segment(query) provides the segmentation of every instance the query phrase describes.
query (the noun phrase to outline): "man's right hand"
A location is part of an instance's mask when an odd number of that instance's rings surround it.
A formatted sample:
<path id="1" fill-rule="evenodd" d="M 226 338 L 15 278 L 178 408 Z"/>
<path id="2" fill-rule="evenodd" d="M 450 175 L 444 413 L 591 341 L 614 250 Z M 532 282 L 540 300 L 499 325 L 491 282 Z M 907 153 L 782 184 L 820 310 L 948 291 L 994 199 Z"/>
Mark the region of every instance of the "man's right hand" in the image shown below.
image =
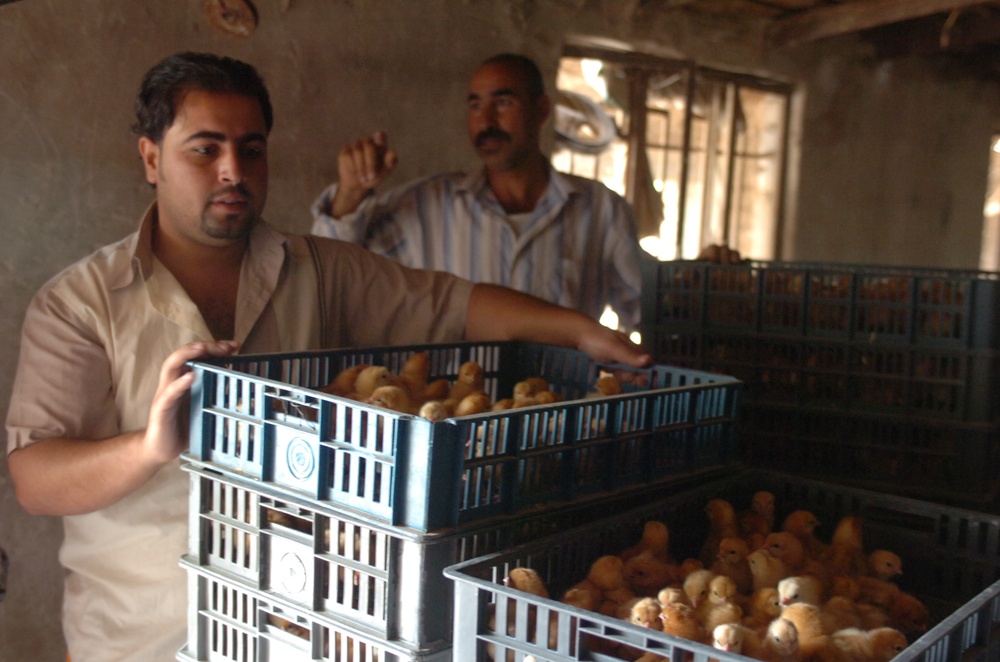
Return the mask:
<path id="1" fill-rule="evenodd" d="M 331 217 L 339 218 L 356 210 L 368 193 L 388 178 L 394 170 L 398 160 L 397 153 L 388 146 L 386 132 L 379 130 L 371 136 L 367 136 L 346 144 L 341 150 L 338 156 L 338 187 L 332 203 Z"/>
<path id="2" fill-rule="evenodd" d="M 151 404 L 144 442 L 148 455 L 154 462 L 164 464 L 176 457 L 186 448 L 188 441 L 188 400 L 187 395 L 193 381 L 194 375 L 187 363 L 200 358 L 231 355 L 239 350 L 239 344 L 233 341 L 198 342 L 187 344 L 170 354 L 161 366 L 158 387 Z"/>

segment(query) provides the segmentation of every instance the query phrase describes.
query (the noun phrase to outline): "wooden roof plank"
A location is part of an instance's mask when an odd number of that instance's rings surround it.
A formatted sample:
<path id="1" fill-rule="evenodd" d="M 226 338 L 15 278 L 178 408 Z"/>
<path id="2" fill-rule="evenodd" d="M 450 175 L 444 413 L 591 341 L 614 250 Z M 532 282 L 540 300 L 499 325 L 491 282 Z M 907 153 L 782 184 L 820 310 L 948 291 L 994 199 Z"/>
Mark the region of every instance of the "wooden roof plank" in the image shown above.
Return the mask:
<path id="1" fill-rule="evenodd" d="M 776 20 L 768 35 L 769 40 L 775 47 L 853 32 L 970 6 L 984 4 L 979 0 L 858 0 L 834 5 L 826 5 L 797 13 L 787 18 Z"/>

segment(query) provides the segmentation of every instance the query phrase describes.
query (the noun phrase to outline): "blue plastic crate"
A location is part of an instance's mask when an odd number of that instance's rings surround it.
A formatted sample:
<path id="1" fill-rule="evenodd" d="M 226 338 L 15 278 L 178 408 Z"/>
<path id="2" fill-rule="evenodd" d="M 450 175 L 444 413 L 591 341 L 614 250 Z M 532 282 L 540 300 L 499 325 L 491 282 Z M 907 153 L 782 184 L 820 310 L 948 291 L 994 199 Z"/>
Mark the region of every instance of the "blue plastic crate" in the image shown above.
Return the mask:
<path id="1" fill-rule="evenodd" d="M 512 343 L 468 343 L 232 357 L 191 363 L 196 376 L 192 392 L 190 449 L 183 457 L 192 463 L 260 481 L 270 488 L 374 517 L 386 523 L 425 532 L 621 494 L 725 468 L 735 463 L 735 425 L 741 385 L 734 377 L 662 365 L 641 369 L 596 363 L 581 352 L 543 345 Z M 417 351 L 429 353 L 432 378 L 454 379 L 462 362 L 476 360 L 484 369 L 487 391 L 495 401 L 510 393 L 516 383 L 532 376 L 545 377 L 563 402 L 433 422 L 316 391 L 344 369 L 357 364 L 382 365 L 395 372 Z M 626 393 L 607 397 L 587 397 L 602 369 L 613 369 L 626 378 Z"/>
<path id="2" fill-rule="evenodd" d="M 677 559 L 697 555 L 708 529 L 704 506 L 711 498 L 726 498 L 740 510 L 749 506 L 754 491 L 769 490 L 776 495 L 776 522 L 795 509 L 810 509 L 822 523 L 816 534 L 827 541 L 840 517 L 853 514 L 862 518 L 866 551 L 881 548 L 897 551 L 903 559 L 904 574 L 898 580 L 901 589 L 919 597 L 929 609 L 934 626 L 914 640 L 896 660 L 932 660 L 936 662 L 995 659 L 998 646 L 992 634 L 1000 623 L 997 595 L 1000 588 L 1000 516 L 962 509 L 768 471 L 750 470 L 666 496 L 655 502 L 562 533 L 448 567 L 444 573 L 455 582 L 454 660 L 488 662 L 487 645 L 494 648 L 493 658 L 521 660 L 529 654 L 539 661 L 624 660 L 611 651 L 622 645 L 670 659 L 743 661 L 747 658 L 643 628 L 598 613 L 582 610 L 557 601 L 565 590 L 586 576 L 591 563 L 601 555 L 617 553 L 641 537 L 644 523 L 655 518 L 669 525 L 671 550 Z M 503 580 L 513 567 L 531 567 L 540 573 L 553 599 L 537 597 L 505 586 Z M 511 622 L 511 627 L 490 628 L 488 615 L 494 605 L 499 623 Z"/>

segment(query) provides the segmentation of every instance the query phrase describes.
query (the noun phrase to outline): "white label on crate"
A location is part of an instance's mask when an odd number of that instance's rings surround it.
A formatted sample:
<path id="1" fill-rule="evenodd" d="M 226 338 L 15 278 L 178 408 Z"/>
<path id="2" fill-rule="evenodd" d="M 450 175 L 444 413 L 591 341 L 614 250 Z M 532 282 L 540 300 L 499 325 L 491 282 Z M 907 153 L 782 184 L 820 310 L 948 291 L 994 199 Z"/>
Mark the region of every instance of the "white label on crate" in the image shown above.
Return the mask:
<path id="1" fill-rule="evenodd" d="M 306 589 L 308 578 L 308 573 L 305 564 L 297 554 L 289 552 L 282 555 L 279 562 L 278 577 L 283 589 L 288 592 L 294 594 L 301 593 Z"/>
<path id="2" fill-rule="evenodd" d="M 292 475 L 299 480 L 303 480 L 311 476 L 316 466 L 316 462 L 312 447 L 306 440 L 297 437 L 291 440 L 287 448 L 286 455 L 287 465 Z"/>

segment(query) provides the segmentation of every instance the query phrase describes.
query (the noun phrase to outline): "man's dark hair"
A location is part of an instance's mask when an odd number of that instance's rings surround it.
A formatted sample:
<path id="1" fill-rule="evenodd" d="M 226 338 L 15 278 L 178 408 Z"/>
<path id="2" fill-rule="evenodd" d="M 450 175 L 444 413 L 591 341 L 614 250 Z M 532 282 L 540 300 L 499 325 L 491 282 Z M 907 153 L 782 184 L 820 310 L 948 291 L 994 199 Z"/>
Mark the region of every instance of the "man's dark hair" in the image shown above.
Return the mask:
<path id="1" fill-rule="evenodd" d="M 159 143 L 166 131 L 173 123 L 179 96 L 191 90 L 199 90 L 212 93 L 235 94 L 256 98 L 260 103 L 267 130 L 271 130 L 273 122 L 273 111 L 267 90 L 262 78 L 253 66 L 232 58 L 205 53 L 184 52 L 169 56 L 155 65 L 146 73 L 135 101 L 136 121 L 131 128 L 134 133 Z"/>
<path id="2" fill-rule="evenodd" d="M 526 56 L 512 53 L 501 53 L 488 58 L 481 63 L 480 67 L 487 65 L 499 65 L 516 70 L 524 81 L 530 98 L 537 99 L 545 93 L 544 80 L 540 70 L 535 61 Z"/>

